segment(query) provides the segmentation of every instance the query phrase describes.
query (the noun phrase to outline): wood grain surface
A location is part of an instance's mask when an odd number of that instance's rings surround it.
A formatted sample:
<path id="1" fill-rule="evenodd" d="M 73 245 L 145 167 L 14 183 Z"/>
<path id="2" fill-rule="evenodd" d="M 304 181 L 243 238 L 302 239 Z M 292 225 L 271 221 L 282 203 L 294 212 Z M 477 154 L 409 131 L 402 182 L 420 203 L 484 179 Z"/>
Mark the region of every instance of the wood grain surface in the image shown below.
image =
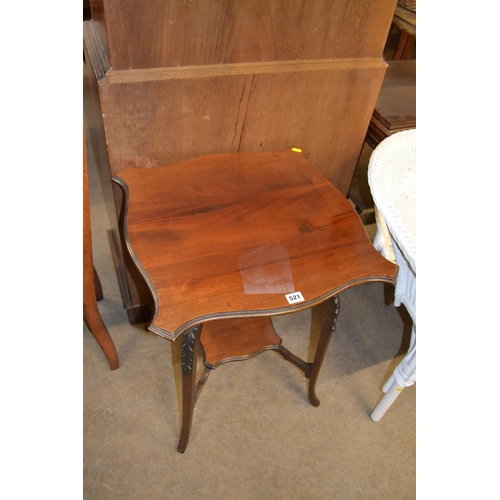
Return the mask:
<path id="1" fill-rule="evenodd" d="M 123 230 L 131 254 L 146 278 L 155 298 L 155 315 L 149 330 L 173 340 L 188 328 L 206 321 L 224 318 L 283 314 L 310 307 L 353 285 L 374 281 L 394 282 L 397 268 L 375 251 L 357 214 L 340 191 L 313 169 L 303 154 L 288 150 L 276 153 L 214 155 L 151 169 L 124 168 L 114 179 L 126 191 L 127 203 Z M 290 293 L 301 291 L 305 302 L 289 305 L 286 295 Z"/>
<path id="2" fill-rule="evenodd" d="M 113 68 L 126 70 L 147 68 L 273 61 L 370 57 L 379 57 L 383 50 L 397 0 L 358 1 L 350 0 L 195 0 L 100 0 L 104 5 L 110 61 Z"/>
<path id="3" fill-rule="evenodd" d="M 107 76 L 100 84 L 101 99 L 106 103 L 105 120 L 111 171 L 113 175 L 125 167 L 150 167 L 170 164 L 196 157 L 220 153 L 250 152 L 254 153 L 278 151 L 299 145 L 307 151 L 309 160 L 318 171 L 343 192 L 347 192 L 366 132 L 386 66 L 383 60 L 363 61 L 331 61 L 326 64 L 290 64 L 273 66 L 253 65 L 249 74 L 237 74 L 220 67 L 217 76 L 206 76 L 208 67 L 197 68 L 171 78 L 117 83 L 113 80 L 114 74 Z"/>

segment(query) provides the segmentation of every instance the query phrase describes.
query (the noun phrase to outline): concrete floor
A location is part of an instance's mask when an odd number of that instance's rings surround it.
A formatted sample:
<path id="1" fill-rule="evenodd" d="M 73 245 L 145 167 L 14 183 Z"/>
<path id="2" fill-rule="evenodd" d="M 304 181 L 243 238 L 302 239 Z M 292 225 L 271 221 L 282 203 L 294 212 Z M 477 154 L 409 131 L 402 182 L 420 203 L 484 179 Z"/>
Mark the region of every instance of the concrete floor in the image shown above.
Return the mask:
<path id="1" fill-rule="evenodd" d="M 374 423 L 368 416 L 381 396 L 381 388 L 408 345 L 410 324 L 406 311 L 384 304 L 384 289 L 382 284 L 363 285 L 342 293 L 340 315 L 317 385 L 317 395 L 322 403 L 316 409 L 307 400 L 305 378 L 300 371 L 273 352 L 266 352 L 250 360 L 223 365 L 213 372 L 196 406 L 191 439 L 184 455 L 175 451 L 180 430 L 180 386 L 179 343 L 172 344 L 145 330 L 143 325 L 131 326 L 123 309 L 107 236 L 110 227 L 92 151 L 89 146 L 89 174 L 94 262 L 103 286 L 104 298 L 99 304 L 101 315 L 117 347 L 122 366 L 111 373 L 100 349 L 85 325 L 83 335 L 84 371 L 84 498 L 89 500 L 106 499 L 284 499 L 411 499 L 416 495 L 416 385 L 405 390 L 380 422 Z M 310 339 L 317 331 L 319 324 L 317 310 L 280 317 L 274 322 L 287 347 L 304 358 L 311 359 Z"/>

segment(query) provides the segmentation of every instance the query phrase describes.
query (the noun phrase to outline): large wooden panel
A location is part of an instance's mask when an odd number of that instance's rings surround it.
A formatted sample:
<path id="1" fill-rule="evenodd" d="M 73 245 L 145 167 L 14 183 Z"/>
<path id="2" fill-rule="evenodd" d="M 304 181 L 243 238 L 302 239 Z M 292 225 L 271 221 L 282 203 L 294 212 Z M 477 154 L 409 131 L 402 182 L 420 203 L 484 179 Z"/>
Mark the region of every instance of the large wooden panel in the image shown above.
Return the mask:
<path id="1" fill-rule="evenodd" d="M 114 141 L 108 143 L 111 171 L 113 175 L 126 166 L 149 167 L 162 165 L 201 155 L 208 150 L 215 152 L 234 151 L 238 144 L 239 136 L 237 128 L 241 127 L 239 117 L 240 111 L 239 104 L 244 94 L 247 77 L 243 75 L 232 77 L 215 77 L 211 78 L 154 81 L 123 84 L 101 85 L 101 97 L 107 104 L 105 123 L 108 137 L 113 137 Z"/>
<path id="2" fill-rule="evenodd" d="M 397 0 L 359 1 L 349 0 L 107 0 L 101 0 L 104 4 L 111 66 L 116 69 L 129 69 L 271 61 L 373 57 L 381 56 L 390 27 Z"/>
<path id="3" fill-rule="evenodd" d="M 178 75 L 151 81 L 134 81 L 130 83 L 110 83 L 111 79 L 104 79 L 100 87 L 102 98 L 107 104 L 105 119 L 107 136 L 115 139 L 108 142 L 111 170 L 113 175 L 125 167 L 150 167 L 168 164 L 199 156 L 228 152 L 252 152 L 275 151 L 297 146 L 306 150 L 311 164 L 346 194 L 370 118 L 372 109 L 385 69 L 385 62 L 377 60 L 366 62 L 332 62 L 324 69 L 311 70 L 282 66 L 273 68 L 282 72 L 266 72 L 247 74 L 230 74 L 204 77 L 205 67 L 184 77 Z"/>

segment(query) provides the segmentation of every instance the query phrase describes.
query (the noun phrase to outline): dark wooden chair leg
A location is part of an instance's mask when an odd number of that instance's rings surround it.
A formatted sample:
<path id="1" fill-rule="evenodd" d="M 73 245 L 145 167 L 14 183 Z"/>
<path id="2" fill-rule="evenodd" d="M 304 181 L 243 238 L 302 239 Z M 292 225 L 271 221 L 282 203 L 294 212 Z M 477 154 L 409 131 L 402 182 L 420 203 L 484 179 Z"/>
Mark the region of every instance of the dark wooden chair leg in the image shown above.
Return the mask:
<path id="1" fill-rule="evenodd" d="M 336 295 L 326 302 L 324 306 L 324 310 L 320 336 L 310 373 L 308 391 L 308 397 L 311 404 L 316 407 L 319 406 L 320 402 L 315 393 L 315 388 L 318 376 L 333 332 L 334 332 L 339 312 L 340 303 L 338 295 Z"/>
<path id="2" fill-rule="evenodd" d="M 198 325 L 184 332 L 182 337 L 181 356 L 182 382 L 182 425 L 180 437 L 177 449 L 178 453 L 183 453 L 186 449 L 189 439 L 192 423 L 194 407 L 197 399 L 197 379 L 196 375 L 197 371 L 197 361 L 200 348 L 200 338 L 202 325 Z"/>

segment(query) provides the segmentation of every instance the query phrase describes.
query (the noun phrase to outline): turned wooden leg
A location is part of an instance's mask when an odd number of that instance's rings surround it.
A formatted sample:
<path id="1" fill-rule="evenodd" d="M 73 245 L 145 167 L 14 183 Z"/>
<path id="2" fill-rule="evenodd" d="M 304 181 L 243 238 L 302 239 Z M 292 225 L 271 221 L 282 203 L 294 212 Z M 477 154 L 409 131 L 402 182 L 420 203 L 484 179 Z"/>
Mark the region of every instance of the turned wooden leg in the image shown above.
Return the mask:
<path id="1" fill-rule="evenodd" d="M 324 305 L 324 310 L 320 336 L 318 344 L 312 365 L 309 380 L 308 393 L 308 397 L 311 404 L 316 407 L 319 406 L 320 402 L 315 393 L 315 386 L 330 340 L 331 336 L 335 329 L 339 311 L 340 303 L 338 295 L 337 295 L 328 300 Z"/>
<path id="2" fill-rule="evenodd" d="M 196 376 L 197 368 L 197 359 L 200 347 L 200 338 L 202 325 L 198 325 L 184 332 L 182 337 L 181 354 L 182 384 L 182 426 L 177 451 L 183 454 L 187 446 L 190 434 L 194 408 L 196 401 L 198 391 L 196 390 L 197 380 Z"/>

